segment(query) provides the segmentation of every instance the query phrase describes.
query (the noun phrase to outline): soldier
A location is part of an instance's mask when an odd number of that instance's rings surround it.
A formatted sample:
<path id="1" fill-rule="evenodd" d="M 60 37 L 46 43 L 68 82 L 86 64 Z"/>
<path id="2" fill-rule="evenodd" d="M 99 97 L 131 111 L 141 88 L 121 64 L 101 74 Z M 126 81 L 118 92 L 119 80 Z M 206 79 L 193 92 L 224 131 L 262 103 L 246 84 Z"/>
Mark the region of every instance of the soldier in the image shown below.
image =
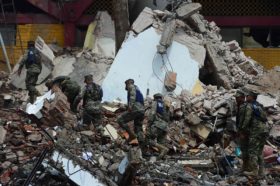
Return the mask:
<path id="1" fill-rule="evenodd" d="M 61 90 L 65 95 L 67 97 L 69 104 L 70 102 L 70 107 L 73 112 L 76 112 L 77 110 L 77 108 L 75 108 L 74 103 L 75 98 L 80 94 L 81 88 L 76 81 L 71 80 L 70 77 L 64 76 L 61 76 L 57 77 L 53 80 L 48 80 L 45 85 L 50 89 L 51 89 L 53 85 L 58 85 Z"/>
<path id="2" fill-rule="evenodd" d="M 242 110 L 240 110 L 239 126 L 240 130 L 245 132 L 250 135 L 248 135 L 248 152 L 250 161 L 248 171 L 244 171 L 244 174 L 248 176 L 264 176 L 264 162 L 262 154 L 265 143 L 268 136 L 268 129 L 266 125 L 267 118 L 266 114 L 261 106 L 256 102 L 257 95 L 258 94 L 252 91 L 248 91 L 248 96 L 246 96 L 247 102 Z"/>
<path id="3" fill-rule="evenodd" d="M 75 98 L 74 104 L 73 104 L 75 109 L 80 102 L 82 98 L 83 100 L 83 109 L 84 107 L 83 114 L 83 123 L 89 126 L 92 122 L 93 123 L 99 127 L 99 124 L 101 124 L 101 118 L 102 120 L 101 111 L 101 103 L 103 95 L 103 91 L 101 87 L 97 84 L 93 82 L 93 76 L 91 75 L 86 75 L 84 81 L 86 84 L 81 94 Z"/>
<path id="4" fill-rule="evenodd" d="M 248 169 L 249 158 L 248 149 L 248 135 L 250 135 L 245 133 L 247 132 L 240 130 L 239 125 L 240 127 L 240 113 L 244 113 L 245 103 L 245 95 L 244 91 L 238 90 L 235 96 L 237 105 L 237 106 L 236 125 L 238 129 L 239 143 L 242 154 L 242 159 L 243 163 L 242 168 L 242 172 L 247 171 Z"/>
<path id="5" fill-rule="evenodd" d="M 35 45 L 34 41 L 28 41 L 28 49 L 25 53 L 20 63 L 18 71 L 18 75 L 20 76 L 23 66 L 25 65 L 27 72 L 25 81 L 27 90 L 29 91 L 30 102 L 33 103 L 36 99 L 36 97 L 40 95 L 36 88 L 35 88 L 38 77 L 41 72 L 42 67 L 41 62 L 41 57 L 38 51 L 35 47 Z"/>
<path id="6" fill-rule="evenodd" d="M 148 123 L 147 134 L 146 138 L 148 144 L 157 147 L 160 151 L 159 159 L 160 157 L 160 159 L 164 157 L 168 151 L 168 150 L 169 149 L 164 146 L 165 142 L 165 138 L 167 134 L 167 128 L 169 120 L 169 116 L 166 105 L 164 103 L 162 97 L 162 95 L 158 93 L 154 95 L 154 100 L 152 104 L 152 107 L 149 113 L 148 118 Z"/>
<path id="7" fill-rule="evenodd" d="M 143 95 L 139 89 L 135 84 L 134 86 L 134 81 L 133 79 L 129 79 L 125 81 L 126 88 L 125 86 L 125 88 L 127 92 L 127 105 L 128 103 L 127 111 L 120 116 L 117 120 L 118 124 L 129 133 L 129 142 L 137 137 L 140 146 L 142 150 L 142 148 L 144 144 L 144 140 L 142 124 L 143 124 L 145 110 L 144 107 L 144 100 Z M 127 124 L 128 122 L 134 120 L 134 126 L 137 136 L 136 136 L 134 132 L 132 132 Z"/>

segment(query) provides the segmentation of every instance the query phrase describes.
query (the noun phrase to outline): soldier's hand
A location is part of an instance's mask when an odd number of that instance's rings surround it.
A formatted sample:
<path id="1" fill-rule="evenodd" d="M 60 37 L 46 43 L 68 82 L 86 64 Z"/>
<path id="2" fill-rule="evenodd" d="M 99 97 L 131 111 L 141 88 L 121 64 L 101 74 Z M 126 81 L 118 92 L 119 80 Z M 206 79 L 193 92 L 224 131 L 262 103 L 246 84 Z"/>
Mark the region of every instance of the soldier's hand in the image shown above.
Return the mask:
<path id="1" fill-rule="evenodd" d="M 130 107 L 128 107 L 127 111 L 130 112 L 132 111 L 132 108 Z"/>

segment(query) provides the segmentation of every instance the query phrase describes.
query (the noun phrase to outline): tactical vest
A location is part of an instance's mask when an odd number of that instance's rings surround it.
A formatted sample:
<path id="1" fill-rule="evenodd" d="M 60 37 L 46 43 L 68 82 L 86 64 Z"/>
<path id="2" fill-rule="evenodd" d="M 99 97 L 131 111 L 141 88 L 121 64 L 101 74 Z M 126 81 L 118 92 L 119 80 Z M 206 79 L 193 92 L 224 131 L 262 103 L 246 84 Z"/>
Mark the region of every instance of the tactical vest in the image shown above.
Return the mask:
<path id="1" fill-rule="evenodd" d="M 85 104 L 90 101 L 101 101 L 103 96 L 103 94 L 102 90 L 100 86 L 94 83 L 91 84 L 86 86 L 85 89 L 84 100 L 84 104 Z"/>
<path id="2" fill-rule="evenodd" d="M 253 114 L 256 119 L 262 121 L 262 122 L 266 122 L 267 120 L 266 114 L 265 112 L 259 104 L 255 101 L 252 103 Z"/>
<path id="3" fill-rule="evenodd" d="M 164 105 L 163 101 L 159 100 L 158 99 L 157 104 L 156 112 L 162 116 L 164 113 Z"/>
<path id="4" fill-rule="evenodd" d="M 143 106 L 144 104 L 144 99 L 143 95 L 137 86 L 134 85 L 136 90 L 136 102 L 141 103 Z M 127 97 L 128 105 L 130 101 L 130 92 L 128 92 Z"/>

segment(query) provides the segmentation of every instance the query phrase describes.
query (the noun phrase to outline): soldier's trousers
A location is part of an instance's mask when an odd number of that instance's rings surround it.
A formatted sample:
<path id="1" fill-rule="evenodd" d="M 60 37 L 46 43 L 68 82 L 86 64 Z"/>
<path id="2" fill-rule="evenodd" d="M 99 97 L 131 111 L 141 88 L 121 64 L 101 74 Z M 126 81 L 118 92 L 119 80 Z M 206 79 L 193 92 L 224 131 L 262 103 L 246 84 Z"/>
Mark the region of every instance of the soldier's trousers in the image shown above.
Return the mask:
<path id="1" fill-rule="evenodd" d="M 249 145 L 249 139 L 247 135 L 246 137 L 245 137 L 242 139 L 240 139 L 240 147 L 242 154 L 243 168 L 247 170 L 250 167 L 248 167 L 250 159 L 249 161 L 249 157 L 248 149 Z"/>
<path id="2" fill-rule="evenodd" d="M 35 100 L 37 95 L 38 97 L 39 93 L 36 89 L 35 87 L 36 85 L 36 83 L 38 79 L 38 77 L 40 73 L 27 71 L 25 82 L 26 83 L 26 87 L 29 92 L 30 101 L 32 104 Z"/>
<path id="3" fill-rule="evenodd" d="M 79 95 L 80 90 L 78 88 L 77 90 L 73 90 L 71 93 L 67 93 L 67 97 L 69 104 L 70 102 L 70 107 L 73 112 L 77 109 L 73 107 L 75 107 L 74 102 L 75 98 Z"/>
<path id="4" fill-rule="evenodd" d="M 92 122 L 95 125 L 100 125 L 102 121 L 102 119 L 101 104 L 99 103 L 90 103 L 86 105 L 83 112 L 83 123 L 87 125 L 91 124 Z"/>
<path id="5" fill-rule="evenodd" d="M 160 144 L 164 145 L 165 143 L 165 138 L 167 134 L 167 132 L 159 128 L 152 124 L 151 124 L 147 131 L 146 139 L 146 143 L 150 145 L 154 145 L 157 140 L 157 143 Z"/>
<path id="6" fill-rule="evenodd" d="M 140 144 L 142 145 L 144 143 L 143 126 L 144 115 L 144 111 L 133 111 L 129 112 L 125 111 L 117 120 L 118 124 L 124 129 L 127 131 L 129 131 L 130 130 L 127 122 L 134 121 L 134 125 L 135 133 Z"/>
<path id="7" fill-rule="evenodd" d="M 259 133 L 257 134 L 250 134 L 249 139 L 248 151 L 250 163 L 250 171 L 254 171 L 254 170 L 258 169 L 258 166 L 263 167 L 264 165 L 263 155 L 262 154 L 264 146 L 266 142 L 267 136 L 268 138 L 268 133 Z"/>

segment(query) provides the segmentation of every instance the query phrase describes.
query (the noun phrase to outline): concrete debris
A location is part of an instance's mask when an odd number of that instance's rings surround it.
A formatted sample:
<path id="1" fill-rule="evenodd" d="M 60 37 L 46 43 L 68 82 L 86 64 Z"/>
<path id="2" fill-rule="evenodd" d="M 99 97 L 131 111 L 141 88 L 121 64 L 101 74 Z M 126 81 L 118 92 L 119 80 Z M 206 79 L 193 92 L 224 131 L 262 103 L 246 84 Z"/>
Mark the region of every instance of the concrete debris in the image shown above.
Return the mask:
<path id="1" fill-rule="evenodd" d="M 176 11 L 177 16 L 181 19 L 185 19 L 187 18 L 198 11 L 202 8 L 201 4 L 197 3 L 184 3 L 186 4 L 182 4 Z"/>
<path id="2" fill-rule="evenodd" d="M 272 98 L 269 96 L 262 95 L 258 95 L 257 100 L 257 102 L 261 104 L 264 108 L 273 107 L 277 105 L 277 99 L 273 98 Z"/>
<path id="3" fill-rule="evenodd" d="M 109 58 L 114 58 L 116 49 L 115 44 L 115 26 L 114 22 L 111 17 L 107 11 L 100 11 L 96 14 L 95 19 L 88 27 L 88 29 L 84 43 L 84 49 L 91 49 L 92 52 L 101 56 Z"/>
<path id="4" fill-rule="evenodd" d="M 88 126 L 82 125 L 79 114 L 72 113 L 66 97 L 56 85 L 49 91 L 44 91 L 43 84 L 39 87 L 43 94 L 32 104 L 26 104 L 26 92 L 12 89 L 8 83 L 8 75 L 0 72 L 1 91 L 0 102 L 0 185 L 20 185 L 33 171 L 37 172 L 29 185 L 43 185 L 47 182 L 51 185 L 206 185 L 261 185 L 266 181 L 273 185 L 279 185 L 279 163 L 280 125 L 279 84 L 279 72 L 276 68 L 266 73 L 260 65 L 244 55 L 237 41 L 223 42 L 219 33 L 220 30 L 215 23 L 206 21 L 198 12 L 202 6 L 197 3 L 184 3 L 176 11 L 178 17 L 167 11 L 153 11 L 146 7 L 133 25 L 127 39 L 114 60 L 111 46 L 113 37 L 108 23 L 113 24 L 108 14 L 102 13 L 89 27 L 84 50 L 67 49 L 67 53 L 61 54 L 54 59 L 52 52 L 40 38 L 36 45 L 53 66 L 48 66 L 50 79 L 63 75 L 68 76 L 82 85 L 86 74 L 93 74 L 95 83 L 101 84 L 104 92 L 102 107 L 102 123 L 96 127 L 94 123 Z M 169 149 L 163 160 L 158 159 L 159 149 L 151 145 L 139 148 L 137 140 L 132 146 L 126 140 L 127 134 L 115 121 L 125 111 L 123 103 L 126 99 L 123 83 L 127 78 L 132 78 L 146 96 L 145 105 L 147 112 L 150 107 L 151 97 L 154 93 L 162 93 L 169 108 L 170 120 L 164 145 Z M 235 99 L 236 90 L 244 86 L 259 92 L 258 101 L 264 108 L 268 116 L 267 124 L 272 128 L 264 150 L 266 178 L 261 180 L 248 178 L 236 173 L 241 170 L 243 164 L 239 151 L 239 142 L 236 137 L 236 116 L 237 109 Z M 165 89 L 164 81 L 170 72 L 177 74 L 176 78 L 171 77 L 174 91 Z M 148 128 L 147 115 L 144 116 L 144 136 Z M 158 44 L 164 47 L 159 54 L 157 48 Z M 44 159 L 43 163 L 38 166 L 37 161 Z M 97 37 L 97 45 L 92 42 Z M 52 47 L 58 56 L 58 51 Z M 6 101 L 12 101 L 7 106 Z M 94 50 L 102 46 L 100 50 Z"/>
<path id="5" fill-rule="evenodd" d="M 132 30 L 138 34 L 142 32 L 153 24 L 154 19 L 153 17 L 153 13 L 152 9 L 151 9 L 147 7 L 139 14 L 139 15 L 137 19 L 136 19 L 132 25 Z"/>

